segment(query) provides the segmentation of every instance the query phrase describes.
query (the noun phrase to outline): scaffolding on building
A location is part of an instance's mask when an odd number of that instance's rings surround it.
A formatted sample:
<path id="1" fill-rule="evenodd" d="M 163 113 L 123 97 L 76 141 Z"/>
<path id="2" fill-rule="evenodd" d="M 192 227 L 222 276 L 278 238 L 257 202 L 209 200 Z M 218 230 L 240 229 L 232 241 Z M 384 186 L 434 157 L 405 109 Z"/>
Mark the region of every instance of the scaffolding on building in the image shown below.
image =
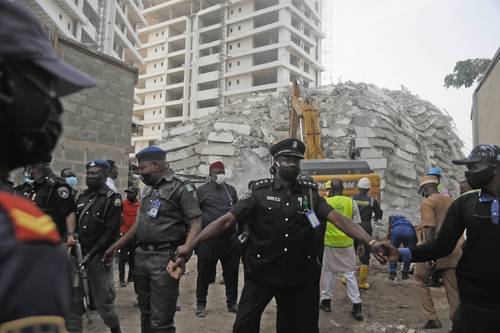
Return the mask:
<path id="1" fill-rule="evenodd" d="M 226 61 L 228 58 L 226 51 L 227 50 L 226 43 L 227 30 L 226 17 L 227 16 L 226 9 L 229 4 L 230 4 L 231 0 L 226 0 L 221 4 L 220 16 L 220 20 L 221 26 L 219 30 L 219 57 L 218 80 L 218 111 L 223 110 L 225 101 L 224 95 L 225 87 L 225 77 Z"/>
<path id="2" fill-rule="evenodd" d="M 104 50 L 104 44 L 106 27 L 106 23 L 107 5 L 108 0 L 98 0 L 98 6 L 97 10 L 98 16 L 98 26 L 96 30 L 96 42 L 98 51 L 103 52 Z"/>

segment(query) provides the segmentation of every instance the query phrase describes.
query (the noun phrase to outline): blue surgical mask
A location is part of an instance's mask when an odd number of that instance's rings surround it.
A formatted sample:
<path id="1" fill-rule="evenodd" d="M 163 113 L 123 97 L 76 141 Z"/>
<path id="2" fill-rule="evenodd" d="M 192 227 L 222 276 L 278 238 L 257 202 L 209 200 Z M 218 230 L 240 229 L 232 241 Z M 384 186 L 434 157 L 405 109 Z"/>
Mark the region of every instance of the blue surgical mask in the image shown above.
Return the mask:
<path id="1" fill-rule="evenodd" d="M 77 177 L 67 177 L 66 179 L 66 183 L 72 187 L 76 186 L 78 183 Z"/>

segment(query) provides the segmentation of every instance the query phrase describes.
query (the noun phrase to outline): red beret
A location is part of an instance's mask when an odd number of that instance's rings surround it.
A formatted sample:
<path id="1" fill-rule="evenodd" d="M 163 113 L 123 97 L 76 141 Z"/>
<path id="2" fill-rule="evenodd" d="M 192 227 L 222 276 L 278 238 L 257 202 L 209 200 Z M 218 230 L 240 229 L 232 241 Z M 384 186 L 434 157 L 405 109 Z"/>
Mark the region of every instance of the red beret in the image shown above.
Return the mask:
<path id="1" fill-rule="evenodd" d="M 221 161 L 217 161 L 212 163 L 209 165 L 209 170 L 216 169 L 223 169 L 225 168 L 223 162 Z"/>

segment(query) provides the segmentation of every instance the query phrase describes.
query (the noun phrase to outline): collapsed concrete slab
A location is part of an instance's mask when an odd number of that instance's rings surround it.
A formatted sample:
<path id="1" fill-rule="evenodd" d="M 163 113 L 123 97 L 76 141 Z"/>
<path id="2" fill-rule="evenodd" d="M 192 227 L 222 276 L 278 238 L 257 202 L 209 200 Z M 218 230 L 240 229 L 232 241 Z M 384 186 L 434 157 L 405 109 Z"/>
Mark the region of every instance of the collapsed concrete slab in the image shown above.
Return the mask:
<path id="1" fill-rule="evenodd" d="M 317 102 L 320 108 L 323 146 L 327 158 L 349 158 L 353 146 L 358 158 L 367 160 L 372 169 L 380 175 L 383 188 L 382 203 L 386 217 L 374 226 L 380 232 L 385 232 L 387 217 L 391 214 L 405 214 L 414 222 L 418 223 L 420 198 L 417 193 L 418 179 L 430 166 L 440 166 L 444 173 L 443 182 L 456 196 L 458 182 L 463 176 L 463 170 L 453 165 L 450 160 L 461 157 L 462 142 L 455 132 L 452 119 L 427 101 L 422 100 L 405 89 L 393 91 L 362 83 L 347 82 L 333 86 L 326 86 L 309 90 L 308 94 Z M 268 150 L 274 142 L 288 137 L 289 115 L 289 102 L 287 93 L 256 94 L 227 103 L 224 109 L 205 117 L 195 119 L 166 131 L 161 146 L 169 150 L 174 168 L 185 173 L 204 175 L 208 172 L 208 164 L 216 160 L 222 160 L 231 171 L 230 182 L 235 185 L 240 194 L 247 191 L 247 185 L 250 180 L 269 177 L 270 157 Z"/>

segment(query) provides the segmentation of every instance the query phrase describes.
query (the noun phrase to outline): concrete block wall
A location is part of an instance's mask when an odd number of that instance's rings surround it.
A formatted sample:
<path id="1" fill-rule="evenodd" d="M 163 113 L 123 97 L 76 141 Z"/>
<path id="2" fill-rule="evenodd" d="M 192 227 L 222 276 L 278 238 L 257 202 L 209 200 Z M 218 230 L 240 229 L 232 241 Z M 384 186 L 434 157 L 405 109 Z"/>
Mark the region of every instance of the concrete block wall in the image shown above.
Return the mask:
<path id="1" fill-rule="evenodd" d="M 64 61 L 91 75 L 97 82 L 97 87 L 85 90 L 62 99 L 64 111 L 62 116 L 64 132 L 53 154 L 54 156 L 52 165 L 55 172 L 59 173 L 61 169 L 68 167 L 73 169 L 77 173 L 80 189 L 85 183 L 85 166 L 88 161 L 95 159 L 108 159 L 115 160 L 119 169 L 119 178 L 116 182 L 117 188 L 122 192 L 127 186 L 129 160 L 128 155 L 131 149 L 131 127 L 134 87 L 137 81 L 137 69 L 111 57 L 89 49 L 73 41 L 60 37 L 57 43 L 57 52 Z"/>

